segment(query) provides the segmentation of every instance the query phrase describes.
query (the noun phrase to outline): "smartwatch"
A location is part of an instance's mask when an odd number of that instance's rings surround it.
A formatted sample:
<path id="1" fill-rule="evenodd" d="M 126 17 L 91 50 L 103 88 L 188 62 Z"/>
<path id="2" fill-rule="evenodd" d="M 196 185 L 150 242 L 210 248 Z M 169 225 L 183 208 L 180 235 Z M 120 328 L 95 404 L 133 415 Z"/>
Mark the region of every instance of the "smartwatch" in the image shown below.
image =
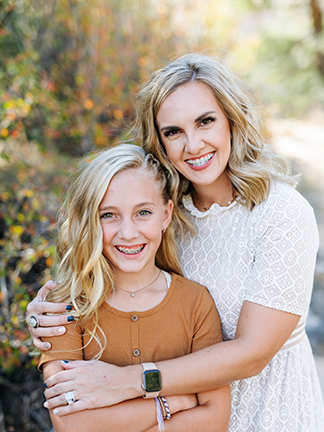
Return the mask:
<path id="1" fill-rule="evenodd" d="M 142 388 L 145 393 L 143 396 L 145 398 L 156 398 L 159 394 L 162 388 L 161 374 L 154 363 L 142 363 L 143 371 L 143 381 Z"/>

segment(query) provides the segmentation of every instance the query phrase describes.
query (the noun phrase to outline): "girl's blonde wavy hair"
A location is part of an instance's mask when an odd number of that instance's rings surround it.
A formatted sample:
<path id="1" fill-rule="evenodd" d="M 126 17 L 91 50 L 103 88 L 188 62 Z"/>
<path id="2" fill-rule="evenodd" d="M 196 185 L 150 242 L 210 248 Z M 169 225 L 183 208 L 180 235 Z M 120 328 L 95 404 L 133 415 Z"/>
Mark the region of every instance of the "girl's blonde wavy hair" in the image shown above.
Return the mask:
<path id="1" fill-rule="evenodd" d="M 265 145 L 264 140 L 261 134 L 260 121 L 251 102 L 250 95 L 245 91 L 241 81 L 220 62 L 206 55 L 198 54 L 187 54 L 175 60 L 153 74 L 149 81 L 143 85 L 137 99 L 137 116 L 134 128 L 138 139 L 142 144 L 145 151 L 151 153 L 176 177 L 176 171 L 169 160 L 158 132 L 156 117 L 162 104 L 167 97 L 181 85 L 195 81 L 200 81 L 206 84 L 211 90 L 229 122 L 232 140 L 231 152 L 227 168 L 228 174 L 234 189 L 244 205 L 251 210 L 256 205 L 261 203 L 267 198 L 272 180 L 278 179 L 293 185 L 297 182 L 290 176 L 287 164 Z M 183 222 L 184 216 L 178 206 L 181 202 L 182 196 L 190 192 L 190 184 L 179 172 L 178 191 L 174 216 L 177 221 Z"/>
<path id="2" fill-rule="evenodd" d="M 56 279 L 59 286 L 47 295 L 46 301 L 73 303 L 74 309 L 74 315 L 81 320 L 82 327 L 98 342 L 101 351 L 94 358 L 99 358 L 104 348 L 96 332 L 101 331 L 98 325 L 98 309 L 113 288 L 113 271 L 108 261 L 102 253 L 103 247 L 103 236 L 99 214 L 99 206 L 113 177 L 119 172 L 135 168 L 144 169 L 156 184 L 165 205 L 169 199 L 174 198 L 171 189 L 171 182 L 170 173 L 163 168 L 156 158 L 150 154 L 146 155 L 143 149 L 135 145 L 127 144 L 122 144 L 101 153 L 89 162 L 84 162 L 81 166 L 79 174 L 69 189 L 65 205 L 65 216 L 60 222 L 60 226 L 57 238 L 57 253 L 60 260 Z M 161 244 L 156 255 L 156 265 L 166 271 L 181 274 L 174 238 L 174 229 L 172 221 L 162 238 Z M 92 323 L 90 329 L 88 325 L 90 318 Z"/>

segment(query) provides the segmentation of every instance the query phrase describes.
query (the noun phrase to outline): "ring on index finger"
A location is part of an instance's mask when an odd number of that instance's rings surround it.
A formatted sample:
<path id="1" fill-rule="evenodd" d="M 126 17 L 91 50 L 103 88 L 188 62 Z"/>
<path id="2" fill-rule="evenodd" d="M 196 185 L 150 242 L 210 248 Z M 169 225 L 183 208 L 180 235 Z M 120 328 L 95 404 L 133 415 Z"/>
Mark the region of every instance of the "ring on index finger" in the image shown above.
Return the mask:
<path id="1" fill-rule="evenodd" d="M 76 399 L 73 391 L 70 391 L 65 394 L 65 398 L 68 404 L 68 405 L 72 405 L 75 401 L 76 403 Z"/>
<path id="2" fill-rule="evenodd" d="M 33 328 L 36 328 L 40 326 L 39 320 L 38 320 L 37 316 L 33 315 L 32 314 L 28 320 L 29 325 Z"/>

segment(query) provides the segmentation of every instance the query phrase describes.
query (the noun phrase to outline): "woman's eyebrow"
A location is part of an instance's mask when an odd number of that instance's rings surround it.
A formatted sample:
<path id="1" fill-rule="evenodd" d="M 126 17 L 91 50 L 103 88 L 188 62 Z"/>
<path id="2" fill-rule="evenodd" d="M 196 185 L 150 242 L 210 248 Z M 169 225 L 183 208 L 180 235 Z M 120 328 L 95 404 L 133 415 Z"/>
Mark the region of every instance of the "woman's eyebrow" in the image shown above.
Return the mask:
<path id="1" fill-rule="evenodd" d="M 160 129 L 161 132 L 165 130 L 171 129 L 175 129 L 179 127 L 177 126 L 165 126 Z"/>
<path id="2" fill-rule="evenodd" d="M 207 115 L 212 114 L 216 114 L 216 111 L 212 110 L 210 111 L 208 111 L 202 114 L 198 117 L 195 119 L 195 123 L 197 123 L 204 119 Z"/>

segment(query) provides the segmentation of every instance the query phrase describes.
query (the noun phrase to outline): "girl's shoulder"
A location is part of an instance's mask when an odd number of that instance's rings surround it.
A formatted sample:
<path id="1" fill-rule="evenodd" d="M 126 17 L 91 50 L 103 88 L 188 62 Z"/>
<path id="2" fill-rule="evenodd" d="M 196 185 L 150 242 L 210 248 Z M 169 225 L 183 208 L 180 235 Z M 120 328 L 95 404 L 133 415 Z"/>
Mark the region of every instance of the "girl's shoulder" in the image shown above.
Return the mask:
<path id="1" fill-rule="evenodd" d="M 172 276 L 172 284 L 173 288 L 179 296 L 184 296 L 183 298 L 197 299 L 203 297 L 211 297 L 208 289 L 204 286 L 198 283 L 188 279 L 184 277 L 173 273 Z"/>

